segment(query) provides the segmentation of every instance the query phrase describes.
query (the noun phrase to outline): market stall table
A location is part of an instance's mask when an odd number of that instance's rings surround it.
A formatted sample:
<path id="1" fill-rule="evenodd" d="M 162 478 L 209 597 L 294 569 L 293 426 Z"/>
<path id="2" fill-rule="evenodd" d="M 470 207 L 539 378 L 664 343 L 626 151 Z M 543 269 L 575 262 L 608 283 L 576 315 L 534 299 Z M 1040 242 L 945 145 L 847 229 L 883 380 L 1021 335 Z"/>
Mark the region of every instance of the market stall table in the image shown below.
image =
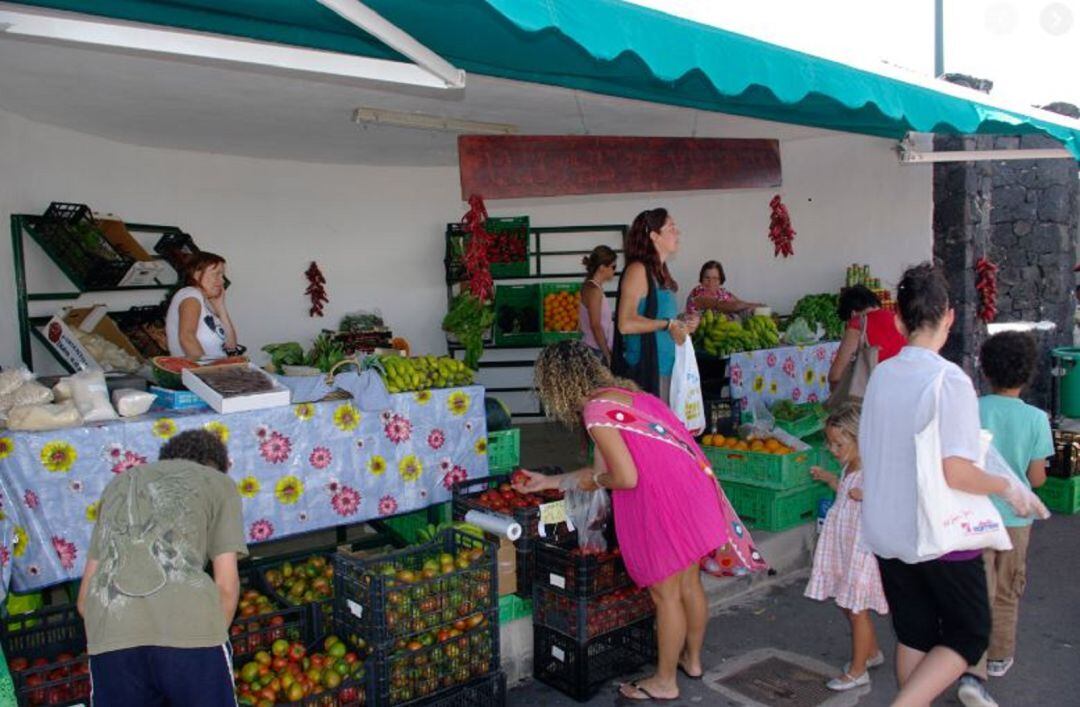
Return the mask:
<path id="1" fill-rule="evenodd" d="M 729 367 L 731 394 L 734 399 L 740 400 L 743 411 L 750 410 L 754 401 L 759 400 L 768 405 L 780 400 L 791 400 L 797 403 L 810 402 L 823 402 L 829 397 L 828 373 L 840 343 L 834 341 L 805 346 L 792 346 L 735 353 L 730 356 Z"/>
<path id="2" fill-rule="evenodd" d="M 3 573 L 0 597 L 10 581 L 12 589 L 25 591 L 80 578 L 97 510 L 97 499 L 113 476 L 143 462 L 156 460 L 161 444 L 180 431 L 204 428 L 221 436 L 228 444 L 232 466 L 229 471 L 243 499 L 245 533 L 249 544 L 278 539 L 286 536 L 418 510 L 450 499 L 453 481 L 487 475 L 484 388 L 473 386 L 393 395 L 391 408 L 381 412 L 360 411 L 350 399 L 287 406 L 223 415 L 211 412 L 155 413 L 143 417 L 42 432 L 0 431 L 0 569 Z"/>

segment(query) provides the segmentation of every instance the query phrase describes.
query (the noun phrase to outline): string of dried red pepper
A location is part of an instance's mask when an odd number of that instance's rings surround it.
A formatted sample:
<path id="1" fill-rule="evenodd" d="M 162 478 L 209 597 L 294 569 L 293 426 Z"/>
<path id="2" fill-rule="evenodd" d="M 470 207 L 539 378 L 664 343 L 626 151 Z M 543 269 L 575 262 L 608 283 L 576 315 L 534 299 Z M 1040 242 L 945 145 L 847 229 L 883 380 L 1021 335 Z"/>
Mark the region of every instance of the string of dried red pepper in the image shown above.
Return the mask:
<path id="1" fill-rule="evenodd" d="M 780 195 L 776 194 L 769 203 L 772 210 L 769 229 L 769 237 L 774 246 L 774 257 L 780 256 L 787 257 L 793 255 L 793 240 L 796 233 L 793 229 L 787 207 L 782 203 Z"/>
<path id="2" fill-rule="evenodd" d="M 319 316 L 320 318 L 324 314 L 323 309 L 325 304 L 329 301 L 325 287 L 326 281 L 316 262 L 312 261 L 309 267 L 304 273 L 309 283 L 304 293 L 310 298 L 311 304 L 309 311 L 309 316 L 314 317 Z"/>
<path id="3" fill-rule="evenodd" d="M 998 270 L 998 266 L 984 256 L 978 259 L 975 266 L 977 277 L 975 286 L 980 298 L 980 307 L 978 315 L 984 322 L 989 323 L 995 320 L 997 315 L 997 291 L 996 274 Z"/>
<path id="4" fill-rule="evenodd" d="M 490 301 L 493 297 L 494 284 L 491 273 L 488 252 L 492 237 L 484 228 L 488 215 L 482 197 L 478 195 L 472 195 L 469 199 L 470 210 L 461 218 L 464 230 L 470 234 L 464 254 L 463 261 L 467 273 L 466 287 L 472 295 L 482 302 Z"/>

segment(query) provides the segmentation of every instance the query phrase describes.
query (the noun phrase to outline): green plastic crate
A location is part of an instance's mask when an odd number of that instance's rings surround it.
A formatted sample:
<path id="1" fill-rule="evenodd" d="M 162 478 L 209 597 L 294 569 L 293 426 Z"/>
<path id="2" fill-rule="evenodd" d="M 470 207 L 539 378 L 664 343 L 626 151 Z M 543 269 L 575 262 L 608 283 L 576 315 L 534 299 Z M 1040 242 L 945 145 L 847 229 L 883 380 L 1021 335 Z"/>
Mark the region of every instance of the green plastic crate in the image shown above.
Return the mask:
<path id="1" fill-rule="evenodd" d="M 501 596 L 499 599 L 499 623 L 503 624 L 520 619 L 532 617 L 532 600 L 520 597 L 515 594 Z"/>
<path id="2" fill-rule="evenodd" d="M 1075 514 L 1080 512 L 1080 476 L 1074 476 L 1069 478 L 1047 477 L 1045 484 L 1036 490 L 1037 494 L 1051 511 L 1063 514 Z"/>
<path id="3" fill-rule="evenodd" d="M 540 301 L 539 284 L 526 284 L 524 285 L 498 285 L 495 290 L 494 305 L 495 318 L 494 333 L 494 340 L 497 346 L 540 346 L 542 342 L 540 328 L 542 324 L 542 317 Z M 502 320 L 501 313 L 505 308 L 519 308 L 525 306 L 530 306 L 536 310 L 536 331 L 506 331 L 501 328 L 500 324 Z"/>
<path id="4" fill-rule="evenodd" d="M 520 459 L 520 428 L 511 428 L 510 429 L 489 433 L 487 449 L 489 473 L 495 473 L 517 469 Z"/>
<path id="5" fill-rule="evenodd" d="M 833 454 L 828 450 L 826 440 L 823 433 L 818 433 L 804 440 L 808 444 L 811 446 L 815 454 L 815 464 L 829 472 L 836 474 L 840 474 L 842 470 L 842 466 Z"/>
<path id="6" fill-rule="evenodd" d="M 516 262 L 504 263 L 490 263 L 489 267 L 492 277 L 525 277 L 529 275 L 530 269 L 528 252 L 529 242 L 530 223 L 528 215 L 518 217 L 498 217 L 488 218 L 485 223 L 485 229 L 490 234 L 514 234 L 524 242 L 526 255 L 524 260 Z"/>
<path id="7" fill-rule="evenodd" d="M 427 527 L 430 522 L 428 508 L 417 511 L 388 518 L 384 521 L 387 526 L 409 544 L 414 544 L 418 542 L 417 532 L 423 528 Z M 443 503 L 436 506 L 439 522 L 449 520 L 449 504 Z"/>
<path id="8" fill-rule="evenodd" d="M 738 515 L 747 527 L 772 532 L 781 531 L 816 520 L 818 501 L 832 491 L 823 484 L 815 482 L 797 488 L 782 490 L 765 488 L 748 484 L 730 482 L 721 480 L 721 486 Z"/>
<path id="9" fill-rule="evenodd" d="M 790 489 L 804 486 L 812 481 L 810 470 L 817 458 L 813 449 L 781 455 L 758 452 L 735 450 L 728 448 L 706 446 L 702 448 L 716 475 L 722 481 L 750 484 L 761 487 L 778 490 Z"/>
<path id="10" fill-rule="evenodd" d="M 549 294 L 561 292 L 578 292 L 581 288 L 581 282 L 572 283 L 541 283 L 538 302 L 541 310 L 541 342 L 546 345 L 569 339 L 580 339 L 582 334 L 579 330 L 564 332 L 546 332 L 546 316 L 543 305 L 545 299 Z"/>

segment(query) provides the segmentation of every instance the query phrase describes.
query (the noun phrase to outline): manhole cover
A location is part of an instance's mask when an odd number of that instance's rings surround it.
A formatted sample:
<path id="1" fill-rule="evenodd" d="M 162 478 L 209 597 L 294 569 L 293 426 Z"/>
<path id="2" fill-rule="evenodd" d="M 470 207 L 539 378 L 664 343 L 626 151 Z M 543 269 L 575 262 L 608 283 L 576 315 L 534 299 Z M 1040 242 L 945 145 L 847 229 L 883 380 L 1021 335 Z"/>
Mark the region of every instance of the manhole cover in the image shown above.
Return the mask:
<path id="1" fill-rule="evenodd" d="M 716 684 L 761 704 L 777 707 L 817 707 L 835 697 L 836 693 L 824 686 L 830 676 L 773 656 L 756 662 L 726 677 L 715 679 Z"/>

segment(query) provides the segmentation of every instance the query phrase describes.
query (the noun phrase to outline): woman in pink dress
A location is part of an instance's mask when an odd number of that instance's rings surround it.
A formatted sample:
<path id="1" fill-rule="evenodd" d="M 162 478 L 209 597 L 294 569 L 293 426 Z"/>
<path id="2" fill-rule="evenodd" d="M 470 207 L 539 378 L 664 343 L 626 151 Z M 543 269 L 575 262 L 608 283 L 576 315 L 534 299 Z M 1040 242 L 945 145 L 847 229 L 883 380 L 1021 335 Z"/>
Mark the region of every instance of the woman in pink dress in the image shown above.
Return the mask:
<path id="1" fill-rule="evenodd" d="M 546 348 L 538 358 L 535 373 L 536 390 L 549 416 L 572 428 L 584 426 L 597 448 L 592 466 L 554 477 L 527 472 L 518 490 L 530 492 L 551 488 L 610 489 L 619 548 L 630 576 L 638 586 L 647 587 L 657 608 L 658 664 L 654 676 L 621 686 L 620 695 L 632 700 L 678 698 L 677 669 L 694 679 L 702 677 L 701 653 L 707 621 L 707 604 L 700 578 L 701 564 L 714 574 L 734 576 L 766 568 L 750 536 L 722 492 L 704 455 L 676 416 L 656 397 L 639 391 L 633 383 L 616 378 L 581 342 L 566 341 Z"/>

